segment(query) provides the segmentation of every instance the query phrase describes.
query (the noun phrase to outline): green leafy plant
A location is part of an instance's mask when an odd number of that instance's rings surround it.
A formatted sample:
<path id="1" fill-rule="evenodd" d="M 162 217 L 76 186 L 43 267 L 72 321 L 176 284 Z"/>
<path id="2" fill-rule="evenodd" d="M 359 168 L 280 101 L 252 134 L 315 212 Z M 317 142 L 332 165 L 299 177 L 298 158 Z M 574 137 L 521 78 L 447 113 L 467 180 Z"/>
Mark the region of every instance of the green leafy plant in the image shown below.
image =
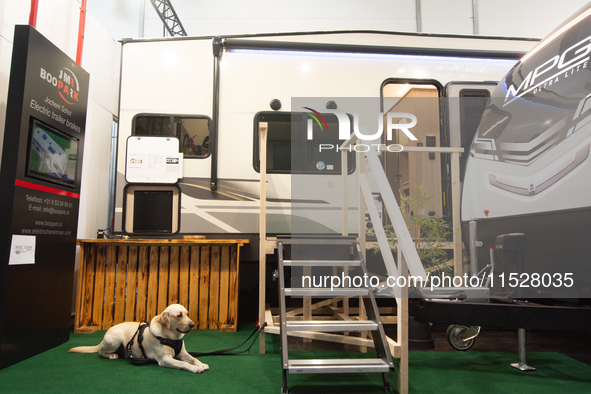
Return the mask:
<path id="1" fill-rule="evenodd" d="M 411 232 L 417 250 L 420 258 L 426 270 L 435 272 L 444 271 L 451 271 L 452 267 L 446 264 L 447 260 L 447 252 L 443 249 L 447 242 L 447 238 L 452 232 L 450 227 L 444 219 L 438 217 L 421 214 L 424 210 L 425 204 L 438 194 L 428 195 L 423 184 L 421 184 L 416 187 L 415 193 L 411 196 L 406 196 L 400 193 L 400 209 Z M 396 254 L 398 247 L 398 242 L 396 234 L 392 226 L 389 225 L 384 228 L 391 250 Z M 379 246 L 377 245 L 371 248 L 375 253 L 379 251 Z"/>

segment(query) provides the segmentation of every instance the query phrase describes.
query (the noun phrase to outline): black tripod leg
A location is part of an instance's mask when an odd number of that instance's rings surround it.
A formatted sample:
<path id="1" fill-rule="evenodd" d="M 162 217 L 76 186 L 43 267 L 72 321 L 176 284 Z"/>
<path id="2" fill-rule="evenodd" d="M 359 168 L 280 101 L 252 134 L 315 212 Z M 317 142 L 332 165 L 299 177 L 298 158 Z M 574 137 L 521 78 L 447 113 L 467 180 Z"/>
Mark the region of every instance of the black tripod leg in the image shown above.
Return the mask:
<path id="1" fill-rule="evenodd" d="M 287 371 L 288 370 L 284 369 L 282 371 L 282 394 L 288 394 L 287 383 Z"/>
<path id="2" fill-rule="evenodd" d="M 389 383 L 388 373 L 386 372 L 387 373 L 382 373 L 384 389 L 386 393 L 392 393 L 392 390 Z"/>

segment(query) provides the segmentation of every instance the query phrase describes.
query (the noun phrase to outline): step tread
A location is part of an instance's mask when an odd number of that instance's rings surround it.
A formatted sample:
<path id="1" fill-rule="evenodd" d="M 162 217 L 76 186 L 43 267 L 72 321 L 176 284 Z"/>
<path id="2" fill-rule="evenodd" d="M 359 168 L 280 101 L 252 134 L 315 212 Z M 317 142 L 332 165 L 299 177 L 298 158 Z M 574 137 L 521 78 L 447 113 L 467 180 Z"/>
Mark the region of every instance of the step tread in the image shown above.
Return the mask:
<path id="1" fill-rule="evenodd" d="M 362 262 L 359 260 L 312 260 L 295 259 L 291 260 L 284 260 L 283 263 L 286 266 L 359 266 Z"/>
<path id="2" fill-rule="evenodd" d="M 308 321 L 290 321 L 286 323 L 287 331 L 375 331 L 379 328 L 377 323 L 369 320 L 362 320 L 358 321 L 352 320 L 337 320 L 333 321 L 319 320 L 312 320 Z"/>
<path id="3" fill-rule="evenodd" d="M 346 296 L 348 297 L 369 295 L 369 290 L 365 288 L 333 288 L 335 289 L 327 288 L 285 288 L 285 296 L 317 296 L 321 297 L 324 296 L 331 297 Z"/>
<path id="4" fill-rule="evenodd" d="M 288 360 L 287 368 L 290 373 L 354 373 L 377 372 L 387 372 L 390 370 L 390 366 L 384 361 L 376 358 L 374 359 L 369 358 L 367 359 L 316 359 L 294 360 Z"/>
<path id="5" fill-rule="evenodd" d="M 278 236 L 277 241 L 284 244 L 301 245 L 354 245 L 357 241 L 356 237 L 330 236 L 326 236 L 310 235 L 308 236 L 297 236 L 293 237 L 287 236 Z"/>

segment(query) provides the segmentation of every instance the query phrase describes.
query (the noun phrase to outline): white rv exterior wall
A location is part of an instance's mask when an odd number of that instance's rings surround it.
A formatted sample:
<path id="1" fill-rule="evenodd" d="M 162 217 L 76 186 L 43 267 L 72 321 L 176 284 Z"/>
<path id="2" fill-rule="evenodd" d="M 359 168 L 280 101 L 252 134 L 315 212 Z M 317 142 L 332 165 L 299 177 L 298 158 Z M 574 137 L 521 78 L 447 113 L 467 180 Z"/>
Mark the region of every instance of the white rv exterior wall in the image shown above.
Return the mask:
<path id="1" fill-rule="evenodd" d="M 118 112 L 118 93 L 120 46 L 92 16 L 87 13 L 82 66 L 90 75 L 90 82 L 84 152 L 78 233 L 78 238 L 92 238 L 96 236 L 96 229 L 107 227 L 108 185 L 111 132 L 113 117 Z M 39 1 L 37 21 L 37 30 L 74 60 L 76 55 L 80 9 L 80 2 L 73 0 Z M 0 0 L 0 149 L 3 140 L 14 28 L 15 24 L 29 24 L 30 1 L 20 1 Z"/>
<path id="2" fill-rule="evenodd" d="M 244 200 L 225 201 L 206 197 L 194 198 L 187 193 L 182 196 L 181 233 L 220 233 L 253 234 L 258 232 L 259 195 L 259 175 L 253 168 L 253 123 L 257 112 L 270 111 L 269 102 L 278 98 L 282 103 L 281 111 L 302 111 L 301 107 L 291 108 L 293 97 L 330 97 L 336 99 L 346 97 L 379 97 L 381 84 L 388 78 L 433 79 L 444 85 L 453 80 L 476 81 L 499 80 L 516 61 L 483 59 L 435 58 L 423 56 L 365 55 L 360 54 L 225 50 L 221 58 L 219 135 L 218 140 L 218 163 L 219 191 L 252 197 Z M 131 133 L 133 117 L 139 114 L 212 115 L 213 60 L 211 39 L 168 39 L 152 41 L 132 41 L 123 45 L 121 99 L 115 231 L 122 231 L 123 198 L 126 140 Z M 481 49 L 529 50 L 535 43 L 531 41 L 518 41 L 377 34 L 343 33 L 323 35 L 291 35 L 261 38 L 265 40 L 394 46 Z M 289 233 L 290 199 L 304 201 L 323 200 L 335 207 L 341 207 L 341 178 L 333 175 L 313 175 L 305 187 L 292 193 L 292 178 L 285 174 L 267 174 L 267 193 L 269 212 L 268 233 Z M 184 159 L 182 184 L 188 188 L 204 186 L 190 184 L 192 178 L 209 179 L 212 159 Z M 318 210 L 291 212 L 293 217 L 304 218 L 340 232 L 340 216 L 320 220 Z M 319 109 L 325 108 L 326 99 L 306 105 Z M 339 100 L 339 109 L 353 113 L 356 108 L 345 108 Z M 349 232 L 357 231 L 355 223 L 351 220 Z M 328 180 L 335 187 L 328 191 Z"/>

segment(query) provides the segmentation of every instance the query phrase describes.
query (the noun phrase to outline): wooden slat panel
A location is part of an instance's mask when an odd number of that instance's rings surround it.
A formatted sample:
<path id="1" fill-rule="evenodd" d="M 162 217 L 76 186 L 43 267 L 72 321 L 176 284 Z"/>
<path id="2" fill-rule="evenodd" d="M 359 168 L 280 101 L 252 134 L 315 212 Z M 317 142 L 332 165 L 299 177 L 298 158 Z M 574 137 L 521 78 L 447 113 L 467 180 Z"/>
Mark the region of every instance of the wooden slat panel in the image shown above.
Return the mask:
<path id="1" fill-rule="evenodd" d="M 200 266 L 200 247 L 196 246 L 190 247 L 189 288 L 189 301 L 187 309 L 189 313 L 189 317 L 195 321 L 197 327 L 199 326 L 198 322 L 199 316 L 199 282 L 200 274 L 199 270 Z"/>
<path id="2" fill-rule="evenodd" d="M 229 281 L 230 251 L 230 247 L 226 246 L 221 248 L 220 276 L 220 283 L 219 290 L 220 288 L 219 307 L 219 322 L 220 326 L 229 324 L 228 312 L 229 300 Z"/>
<path id="3" fill-rule="evenodd" d="M 125 314 L 124 321 L 135 321 L 136 292 L 137 286 L 138 264 L 138 246 L 130 246 L 128 249 L 128 263 L 127 284 L 127 288 L 125 302 Z"/>
<path id="4" fill-rule="evenodd" d="M 237 322 L 238 304 L 238 274 L 237 247 L 233 246 L 231 249 L 230 267 L 229 302 L 229 324 L 234 326 L 234 332 L 236 329 Z"/>
<path id="5" fill-rule="evenodd" d="M 87 245 L 82 247 L 87 250 L 84 256 L 87 261 L 80 260 L 79 266 L 85 266 L 84 272 L 83 285 L 85 289 L 81 306 L 82 311 L 76 313 L 80 313 L 80 319 L 79 327 L 91 326 L 93 297 L 94 290 L 95 268 L 97 247 L 94 245 Z"/>
<path id="6" fill-rule="evenodd" d="M 204 246 L 201 248 L 200 269 L 199 294 L 199 328 L 202 329 L 208 328 L 208 316 L 209 294 L 210 256 L 210 246 Z"/>
<path id="7" fill-rule="evenodd" d="M 178 303 L 186 307 L 188 311 L 189 305 L 189 280 L 190 258 L 190 249 L 187 245 L 180 248 L 180 256 L 179 279 L 179 299 Z"/>
<path id="8" fill-rule="evenodd" d="M 222 331 L 236 331 L 238 300 L 239 243 L 234 242 L 222 243 L 197 243 L 149 242 L 105 242 L 99 239 L 97 243 L 81 242 L 78 295 L 76 306 L 76 326 L 79 332 L 92 332 L 91 328 L 107 329 L 120 322 L 149 320 L 160 312 L 170 303 L 179 303 L 188 308 L 191 319 L 198 320 L 198 328 L 218 328 Z"/>
<path id="9" fill-rule="evenodd" d="M 117 253 L 117 246 L 113 245 L 108 247 L 107 254 L 107 258 L 105 278 L 105 293 L 103 317 L 102 328 L 103 330 L 111 327 L 113 322 L 115 289 Z"/>
<path id="10" fill-rule="evenodd" d="M 128 247 L 125 245 L 120 245 L 118 249 L 116 282 L 115 299 L 115 310 L 113 322 L 113 325 L 123 322 L 125 318 L 125 302 L 127 282 L 128 254 Z"/>
<path id="11" fill-rule="evenodd" d="M 104 299 L 105 274 L 106 262 L 106 246 L 99 246 L 97 249 L 96 272 L 94 286 L 93 308 L 92 315 L 92 325 L 95 326 L 102 327 Z"/>
<path id="12" fill-rule="evenodd" d="M 140 246 L 138 252 L 138 266 L 137 291 L 136 312 L 134 321 L 140 322 L 146 319 L 146 310 L 148 287 L 149 265 L 149 246 Z"/>
<path id="13" fill-rule="evenodd" d="M 179 303 L 179 246 L 171 246 L 170 249 L 169 279 L 168 290 L 168 300 L 167 305 Z M 162 313 L 162 310 L 158 311 Z"/>
<path id="14" fill-rule="evenodd" d="M 153 317 L 157 315 L 158 280 L 158 273 L 159 263 L 158 259 L 159 255 L 159 247 L 153 245 L 150 249 L 150 258 L 149 269 L 148 286 L 147 299 L 146 320 L 150 321 Z"/>
<path id="15" fill-rule="evenodd" d="M 157 314 L 161 313 L 168 305 L 168 286 L 169 264 L 169 259 L 170 247 L 166 246 L 160 246 L 160 255 L 158 276 L 158 293 Z"/>
<path id="16" fill-rule="evenodd" d="M 220 272 L 219 274 L 220 266 L 220 246 L 212 246 L 211 252 L 210 267 L 209 301 L 208 326 L 210 329 L 215 328 L 219 328 L 219 318 L 218 314 L 219 306 L 219 288 Z"/>

